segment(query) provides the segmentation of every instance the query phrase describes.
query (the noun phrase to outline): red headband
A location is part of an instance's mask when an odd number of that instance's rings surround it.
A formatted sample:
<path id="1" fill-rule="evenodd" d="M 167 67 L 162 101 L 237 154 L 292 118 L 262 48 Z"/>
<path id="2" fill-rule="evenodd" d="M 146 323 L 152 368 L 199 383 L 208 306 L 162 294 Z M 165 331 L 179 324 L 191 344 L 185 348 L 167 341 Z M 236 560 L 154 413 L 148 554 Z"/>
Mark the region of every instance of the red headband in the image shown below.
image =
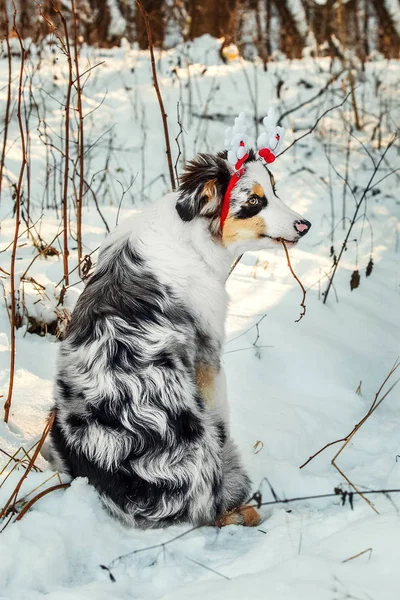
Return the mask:
<path id="1" fill-rule="evenodd" d="M 220 217 L 220 229 L 222 234 L 225 221 L 229 213 L 230 203 L 232 192 L 235 186 L 244 173 L 246 168 L 243 165 L 250 155 L 247 153 L 235 163 L 235 171 L 230 180 L 224 195 Z M 259 150 L 258 154 L 268 163 L 273 163 L 276 157 L 267 147 Z"/>

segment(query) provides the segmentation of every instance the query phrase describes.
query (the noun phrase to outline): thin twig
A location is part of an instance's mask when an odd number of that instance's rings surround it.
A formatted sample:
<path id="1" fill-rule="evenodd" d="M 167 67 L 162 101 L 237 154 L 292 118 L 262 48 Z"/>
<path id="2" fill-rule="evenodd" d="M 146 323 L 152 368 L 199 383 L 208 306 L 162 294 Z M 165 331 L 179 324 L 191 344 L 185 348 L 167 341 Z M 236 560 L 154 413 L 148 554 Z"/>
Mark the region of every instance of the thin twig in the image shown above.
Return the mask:
<path id="1" fill-rule="evenodd" d="M 194 526 L 188 530 L 170 539 L 165 542 L 149 546 L 144 548 L 140 548 L 119 556 L 111 561 L 107 567 L 108 570 L 114 567 L 122 560 L 128 557 L 150 550 L 156 549 L 163 548 L 194 531 L 201 528 L 201 526 Z"/>
<path id="2" fill-rule="evenodd" d="M 370 560 L 372 552 L 372 547 L 370 547 L 342 561 L 342 563 L 345 563 L 355 559 L 369 552 L 369 556 L 368 560 Z"/>
<path id="3" fill-rule="evenodd" d="M 176 179 L 178 182 L 179 178 L 178 169 L 179 160 L 182 154 L 180 145 L 179 141 L 179 137 L 182 135 L 184 130 L 183 127 L 180 114 L 179 106 L 179 102 L 177 102 L 177 122 L 180 128 L 178 133 L 175 139 L 178 149 L 178 153 L 174 166 Z"/>
<path id="4" fill-rule="evenodd" d="M 234 262 L 231 267 L 229 271 L 227 279 L 228 278 L 232 273 L 235 268 L 239 263 L 243 255 L 240 255 Z"/>
<path id="5" fill-rule="evenodd" d="M 162 119 L 164 132 L 167 159 L 168 163 L 171 185 L 173 192 L 176 188 L 173 168 L 168 127 L 167 118 L 157 78 L 157 73 L 155 64 L 154 49 L 152 35 L 148 13 L 146 11 L 141 1 L 142 0 L 135 0 L 144 18 L 150 52 L 153 80 L 153 84 L 156 91 Z"/>
<path id="6" fill-rule="evenodd" d="M 299 322 L 303 317 L 306 313 L 306 307 L 305 303 L 306 297 L 306 291 L 300 280 L 295 273 L 291 265 L 289 253 L 285 242 L 282 238 L 280 241 L 284 249 L 286 255 L 288 266 L 294 278 L 298 283 L 302 291 L 303 295 L 300 305 L 302 307 L 302 311 L 299 317 L 295 322 Z"/>
<path id="7" fill-rule="evenodd" d="M 365 492 L 360 492 L 357 488 L 337 465 L 336 460 L 357 432 L 393 389 L 399 380 L 398 379 L 380 399 L 379 396 L 384 386 L 400 365 L 399 359 L 397 359 L 376 394 L 373 402 L 370 408 L 366 414 L 347 436 L 326 445 L 308 459 L 300 468 L 302 468 L 329 446 L 340 442 L 344 442 L 340 449 L 335 455 L 331 461 L 331 463 L 339 473 L 355 491 L 358 494 L 365 500 L 376 513 L 378 512 L 374 506 L 365 496 Z"/>
<path id="8" fill-rule="evenodd" d="M 365 188 L 357 204 L 356 205 L 354 214 L 339 253 L 335 261 L 331 276 L 330 276 L 328 285 L 324 294 L 323 304 L 325 305 L 336 273 L 343 254 L 347 248 L 347 244 L 354 226 L 357 221 L 358 212 L 367 194 L 371 188 L 375 176 L 378 171 L 381 164 L 390 148 L 394 143 L 397 138 L 396 132 L 392 137 L 379 160 L 375 167 L 366 187 Z"/>
<path id="9" fill-rule="evenodd" d="M 332 111 L 343 106 L 352 92 L 352 90 L 347 94 L 342 102 L 328 109 L 319 117 L 310 130 L 294 140 L 292 143 L 276 156 L 280 156 L 286 152 L 294 145 L 305 137 L 311 134 L 316 128 L 321 120 L 328 114 Z"/>
<path id="10" fill-rule="evenodd" d="M 8 71 L 7 98 L 5 115 L 4 120 L 3 142 L 0 165 L 0 200 L 1 198 L 2 185 L 3 177 L 3 171 L 6 152 L 6 148 L 8 136 L 8 130 L 10 119 L 11 91 L 12 77 L 12 61 L 10 44 L 9 39 L 9 25 L 6 0 L 4 0 L 3 5 L 5 20 L 6 33 L 5 37 L 7 49 Z"/>
<path id="11" fill-rule="evenodd" d="M 62 231 L 58 233 L 57 233 L 53 240 L 38 252 L 34 257 L 20 278 L 21 280 L 25 279 L 27 273 L 31 267 L 38 257 L 42 255 L 46 255 L 46 250 L 52 247 L 52 246 L 55 241 L 63 232 Z"/>
<path id="12" fill-rule="evenodd" d="M 18 515 L 15 520 L 15 522 L 21 520 L 28 510 L 40 499 L 46 495 L 54 491 L 61 489 L 67 489 L 71 485 L 68 483 L 62 483 L 50 487 L 44 490 L 32 498 L 24 507 Z"/>
<path id="13" fill-rule="evenodd" d="M 77 11 L 75 5 L 75 0 L 71 0 L 71 5 L 73 29 L 73 47 L 74 51 L 75 77 L 75 84 L 77 96 L 77 109 L 79 118 L 78 127 L 78 140 L 77 151 L 79 159 L 79 189 L 76 198 L 77 228 L 77 239 L 78 263 L 81 264 L 82 254 L 82 203 L 83 195 L 84 173 L 84 122 L 82 106 L 82 92 L 81 79 L 79 73 L 79 59 L 78 42 Z M 74 83 L 71 80 L 71 85 Z"/>
<path id="14" fill-rule="evenodd" d="M 17 245 L 20 223 L 20 214 L 22 187 L 23 178 L 27 160 L 26 151 L 25 134 L 22 119 L 22 104 L 23 78 L 25 62 L 25 49 L 18 29 L 16 23 L 17 10 L 14 0 L 12 0 L 13 10 L 13 28 L 18 38 L 21 51 L 21 58 L 19 79 L 18 96 L 17 116 L 19 127 L 21 142 L 21 163 L 19 176 L 15 194 L 15 227 L 11 258 L 10 278 L 11 296 L 11 327 L 10 336 L 11 340 L 10 349 L 10 370 L 8 394 L 4 407 L 4 422 L 8 422 L 12 399 L 15 369 L 15 356 L 16 352 L 15 333 L 16 302 L 15 295 L 15 268 Z"/>
<path id="15" fill-rule="evenodd" d="M 388 380 L 394 373 L 400 365 L 399 359 L 397 359 L 389 373 L 380 387 L 368 412 L 365 416 L 356 426 L 345 441 L 339 450 L 332 459 L 331 463 L 350 485 L 365 501 L 377 514 L 378 512 L 374 506 L 356 487 L 339 467 L 336 463 L 336 460 L 357 432 L 368 419 L 371 415 L 378 407 L 392 390 L 398 382 L 399 380 L 396 381 L 382 397 L 378 400 L 381 390 L 382 392 L 383 387 Z"/>
<path id="16" fill-rule="evenodd" d="M 331 84 L 335 82 L 343 73 L 345 69 L 342 69 L 336 74 L 331 77 L 323 88 L 320 89 L 319 92 L 310 98 L 303 102 L 293 108 L 287 110 L 281 114 L 277 122 L 277 125 L 280 126 L 284 118 L 292 113 L 296 111 L 317 99 L 321 96 L 327 91 Z"/>
<path id="17" fill-rule="evenodd" d="M 30 460 L 29 464 L 11 495 L 6 503 L 0 513 L 0 519 L 4 517 L 7 513 L 11 507 L 11 512 L 15 512 L 15 505 L 17 501 L 18 494 L 24 481 L 29 473 L 32 469 L 41 449 L 46 438 L 53 424 L 55 417 L 56 413 L 57 412 L 53 411 L 44 429 L 40 439 Z M 2 531 L 4 530 L 8 523 L 3 527 Z"/>
<path id="18" fill-rule="evenodd" d="M 341 497 L 342 505 L 345 505 L 346 499 L 350 499 L 350 493 L 343 491 L 339 488 L 336 488 L 334 493 L 330 493 L 290 498 L 278 498 L 275 493 L 276 498 L 272 501 L 262 502 L 262 497 L 260 492 L 256 492 L 250 501 L 255 499 L 255 504 L 249 504 L 250 507 L 255 508 L 280 504 L 289 504 L 295 502 L 333 498 Z M 110 570 L 115 567 L 123 560 L 134 555 L 152 550 L 163 549 L 167 546 L 172 544 L 196 530 L 201 529 L 203 526 L 195 526 L 162 543 L 156 544 L 142 548 L 136 549 L 123 555 L 120 555 L 110 562 L 108 566 L 100 565 L 102 569 L 108 571 L 112 580 L 116 581 Z M 369 490 L 362 493 L 365 495 L 375 495 L 382 494 L 386 496 L 389 494 L 400 493 L 400 489 L 389 489 Z M 360 495 L 358 491 L 351 494 Z"/>
<path id="19" fill-rule="evenodd" d="M 67 22 L 62 12 L 54 7 L 59 14 L 63 25 L 65 40 L 65 53 L 68 64 L 68 81 L 65 111 L 65 141 L 64 152 L 65 156 L 64 165 L 64 178 L 62 204 L 63 210 L 63 225 L 64 229 L 63 242 L 63 257 L 64 279 L 65 286 L 69 286 L 69 273 L 68 258 L 69 254 L 68 243 L 68 185 L 69 163 L 69 151 L 70 129 L 70 107 L 73 75 L 72 68 L 72 61 Z"/>

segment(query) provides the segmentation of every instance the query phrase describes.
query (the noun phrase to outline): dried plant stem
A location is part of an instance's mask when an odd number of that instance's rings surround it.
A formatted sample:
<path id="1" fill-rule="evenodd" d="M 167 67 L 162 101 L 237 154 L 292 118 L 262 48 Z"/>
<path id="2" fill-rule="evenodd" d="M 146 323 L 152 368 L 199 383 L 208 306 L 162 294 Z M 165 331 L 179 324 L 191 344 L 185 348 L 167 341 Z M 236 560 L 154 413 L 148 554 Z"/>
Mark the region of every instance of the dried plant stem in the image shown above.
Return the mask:
<path id="1" fill-rule="evenodd" d="M 21 141 L 21 163 L 18 181 L 15 194 L 15 223 L 14 238 L 12 247 L 10 277 L 11 299 L 10 360 L 10 370 L 8 394 L 4 407 L 4 422 L 8 422 L 11 405 L 13 391 L 15 368 L 15 355 L 16 351 L 15 334 L 15 314 L 16 310 L 15 291 L 15 267 L 18 237 L 20 224 L 20 215 L 22 184 L 27 161 L 26 152 L 25 135 L 22 118 L 22 98 L 23 78 L 25 62 L 25 49 L 18 29 L 16 25 L 16 20 L 17 10 L 14 0 L 12 0 L 13 10 L 13 28 L 18 38 L 21 51 L 21 59 L 19 77 L 17 116 L 19 126 Z"/>
<path id="2" fill-rule="evenodd" d="M 71 485 L 68 483 L 61 484 L 57 484 L 46 489 L 39 493 L 35 496 L 28 502 L 17 516 L 15 522 L 21 520 L 28 510 L 40 499 L 46 495 L 54 491 L 61 489 L 66 489 Z"/>
<path id="3" fill-rule="evenodd" d="M 400 365 L 400 360 L 396 359 L 395 363 L 384 380 L 377 392 L 371 406 L 365 416 L 359 421 L 348 435 L 344 437 L 329 443 L 314 454 L 304 463 L 299 467 L 302 468 L 308 464 L 312 460 L 330 446 L 342 442 L 344 443 L 342 445 L 331 461 L 331 463 L 352 488 L 368 503 L 375 512 L 378 512 L 372 503 L 367 499 L 363 493 L 359 491 L 356 487 L 336 464 L 336 460 L 357 432 L 388 395 L 397 384 L 399 379 L 391 386 L 380 399 L 380 395 L 387 382 L 393 375 Z"/>
<path id="4" fill-rule="evenodd" d="M 396 381 L 383 396 L 383 397 L 378 400 L 380 393 L 382 390 L 384 385 L 400 365 L 398 358 L 379 389 L 369 410 L 365 416 L 355 427 L 333 458 L 331 463 L 347 482 L 365 501 L 377 514 L 378 511 L 369 499 L 362 493 L 356 487 L 339 467 L 336 463 L 336 460 L 357 432 L 392 390 L 399 380 Z"/>
<path id="5" fill-rule="evenodd" d="M 69 273 L 69 275 L 70 275 L 76 271 L 81 265 L 87 258 L 88 257 L 92 256 L 94 253 L 98 251 L 100 246 L 97 246 L 94 250 L 84 256 L 80 264 L 73 268 Z M 58 287 L 63 283 L 64 279 L 64 278 L 57 283 L 55 287 Z M 77 284 L 71 284 L 71 286 L 75 285 Z M 66 289 L 64 285 L 63 287 L 65 289 Z"/>
<path id="6" fill-rule="evenodd" d="M 70 107 L 73 82 L 72 60 L 68 29 L 66 20 L 63 14 L 54 5 L 54 8 L 58 13 L 62 22 L 64 32 L 65 40 L 62 44 L 63 50 L 68 62 L 68 81 L 65 108 L 65 124 L 64 128 L 65 134 L 64 157 L 64 176 L 62 202 L 63 212 L 63 260 L 64 282 L 65 286 L 69 286 L 69 275 L 68 258 L 69 254 L 68 243 L 68 183 L 69 169 L 70 125 Z"/>
<path id="7" fill-rule="evenodd" d="M 60 236 L 62 232 L 58 232 L 54 237 L 51 242 L 38 252 L 31 261 L 21 277 L 21 280 L 25 279 L 27 273 L 33 264 L 39 256 L 46 255 L 46 250 L 47 250 L 52 247 L 52 246 L 56 239 Z"/>
<path id="8" fill-rule="evenodd" d="M 150 26 L 149 17 L 140 0 L 135 0 L 144 18 L 148 41 L 150 53 L 154 87 L 156 91 L 162 119 L 163 123 L 167 159 L 172 190 L 176 189 L 170 144 L 167 118 L 158 82 L 155 63 L 154 50 L 151 27 Z"/>
<path id="9" fill-rule="evenodd" d="M 260 492 L 256 492 L 249 501 L 254 500 L 256 504 L 249 504 L 249 507 L 255 508 L 259 508 L 263 506 L 270 506 L 278 504 L 289 504 L 293 502 L 297 502 L 330 498 L 335 498 L 342 497 L 342 504 L 344 504 L 346 498 L 350 495 L 338 489 L 333 493 L 322 494 L 299 497 L 287 498 L 282 499 L 276 497 L 271 487 L 274 498 L 272 501 L 262 502 L 262 497 Z M 118 566 L 121 562 L 130 557 L 141 553 L 153 550 L 162 549 L 169 545 L 173 544 L 180 539 L 199 529 L 202 526 L 195 526 L 162 543 L 140 548 L 119 556 L 114 559 L 107 565 L 99 565 L 101 569 L 108 571 L 111 580 L 115 582 L 115 578 L 110 571 Z M 372 495 L 383 494 L 386 496 L 391 493 L 400 493 L 400 489 L 382 489 L 378 490 L 370 490 L 365 492 L 366 495 Z M 368 549 L 346 560 L 355 558 L 372 549 Z"/>
<path id="10" fill-rule="evenodd" d="M 328 114 L 334 110 L 343 106 L 353 91 L 351 89 L 346 95 L 341 103 L 338 104 L 331 107 L 321 114 L 309 131 L 308 131 L 297 138 L 288 146 L 284 150 L 280 152 L 277 156 L 278 157 L 286 152 L 293 146 L 301 140 L 312 133 L 316 128 L 321 120 Z"/>
<path id="11" fill-rule="evenodd" d="M 317 94 L 307 100 L 302 102 L 294 107 L 287 110 L 282 113 L 277 121 L 277 125 L 280 126 L 284 118 L 316 100 L 326 93 L 331 85 L 338 80 L 340 76 L 344 73 L 344 69 L 342 69 L 330 78 L 324 87 L 319 90 Z"/>
<path id="12" fill-rule="evenodd" d="M 351 432 L 342 438 L 336 440 L 328 443 L 311 456 L 299 467 L 300 469 L 304 467 L 316 457 L 320 454 L 326 449 L 331 446 L 338 443 L 347 441 L 365 421 L 372 413 L 376 409 L 377 405 L 378 399 L 383 388 L 389 379 L 400 365 L 399 359 L 397 359 L 385 379 L 376 393 L 374 400 L 369 410 L 363 419 L 358 423 L 354 427 Z M 392 389 L 395 386 L 392 386 L 385 395 L 379 402 L 379 405 Z"/>
<path id="13" fill-rule="evenodd" d="M 6 503 L 1 511 L 0 515 L 0 519 L 4 517 L 7 513 L 10 508 L 13 513 L 15 510 L 15 505 L 17 501 L 18 494 L 24 481 L 29 473 L 32 469 L 43 445 L 46 438 L 53 424 L 55 417 L 56 413 L 57 412 L 53 411 L 43 431 L 40 439 L 38 443 L 27 467 L 17 485 Z"/>
<path id="14" fill-rule="evenodd" d="M 303 317 L 306 313 L 306 307 L 305 303 L 306 297 L 306 291 L 300 280 L 295 273 L 291 265 L 289 253 L 285 242 L 282 238 L 280 241 L 284 249 L 286 255 L 288 266 L 294 278 L 298 283 L 303 293 L 302 302 L 301 300 L 300 306 L 302 307 L 302 311 L 299 318 L 294 322 L 299 322 Z"/>
<path id="15" fill-rule="evenodd" d="M 179 160 L 182 154 L 179 139 L 183 132 L 183 127 L 180 114 L 179 106 L 179 102 L 177 102 L 177 122 L 180 128 L 178 133 L 175 139 L 178 149 L 178 154 L 175 161 L 174 168 L 177 182 L 179 179 L 178 168 Z"/>
<path id="16" fill-rule="evenodd" d="M 9 30 L 8 32 L 9 25 L 6 1 L 3 0 L 2 5 L 2 9 L 4 10 L 6 33 L 5 38 L 7 49 L 8 71 L 7 96 L 3 140 L 2 150 L 0 162 L 0 201 L 1 199 L 2 184 L 3 178 L 3 173 L 8 135 L 8 130 L 10 118 L 11 94 L 12 70 L 12 60 L 9 39 Z"/>
<path id="17" fill-rule="evenodd" d="M 83 195 L 84 173 L 84 120 L 82 108 L 82 90 L 79 71 L 78 31 L 77 22 L 77 11 L 75 7 L 75 0 L 71 0 L 72 18 L 74 38 L 73 44 L 74 52 L 75 78 L 75 84 L 77 96 L 77 109 L 79 121 L 78 124 L 78 146 L 79 166 L 79 185 L 78 194 L 76 198 L 77 228 L 77 238 L 78 260 L 78 264 L 81 264 L 82 254 L 82 203 Z"/>
<path id="18" fill-rule="evenodd" d="M 373 172 L 359 200 L 356 205 L 354 214 L 338 255 L 333 268 L 326 291 L 325 290 L 323 304 L 326 303 L 333 281 L 343 254 L 347 248 L 347 244 L 354 226 L 357 221 L 358 213 L 365 199 L 367 194 L 372 188 L 373 181 L 379 168 L 387 153 L 397 138 L 397 132 L 392 137 L 379 160 L 375 165 Z"/>
<path id="19" fill-rule="evenodd" d="M 372 552 L 372 547 L 370 547 L 342 561 L 342 563 L 345 563 L 360 557 L 361 556 L 367 553 L 369 553 L 369 559 L 367 560 L 370 560 Z"/>
<path id="20" fill-rule="evenodd" d="M 227 279 L 228 279 L 230 275 L 231 275 L 233 271 L 240 261 L 243 255 L 240 255 L 234 262 L 231 267 L 229 271 Z"/>

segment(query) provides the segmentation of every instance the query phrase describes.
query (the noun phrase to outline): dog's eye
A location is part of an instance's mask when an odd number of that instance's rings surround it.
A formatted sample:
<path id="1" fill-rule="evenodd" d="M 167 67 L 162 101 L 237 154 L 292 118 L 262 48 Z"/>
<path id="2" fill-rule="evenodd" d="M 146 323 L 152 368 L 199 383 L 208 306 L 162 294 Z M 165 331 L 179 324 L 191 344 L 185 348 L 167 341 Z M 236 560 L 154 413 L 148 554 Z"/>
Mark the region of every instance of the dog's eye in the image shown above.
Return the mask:
<path id="1" fill-rule="evenodd" d="M 257 205 L 260 201 L 260 198 L 256 197 L 253 197 L 248 200 L 248 204 L 253 206 Z"/>

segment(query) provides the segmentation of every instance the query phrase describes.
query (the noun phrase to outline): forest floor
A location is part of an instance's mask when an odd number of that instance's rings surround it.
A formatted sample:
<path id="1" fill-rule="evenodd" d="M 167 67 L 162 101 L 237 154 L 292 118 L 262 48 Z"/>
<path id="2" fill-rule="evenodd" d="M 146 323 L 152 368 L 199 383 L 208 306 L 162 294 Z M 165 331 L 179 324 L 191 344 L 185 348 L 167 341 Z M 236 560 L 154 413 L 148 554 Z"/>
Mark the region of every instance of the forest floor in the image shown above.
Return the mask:
<path id="1" fill-rule="evenodd" d="M 389 149 L 361 206 L 325 305 L 323 300 L 334 255 L 338 255 L 362 194 L 400 119 L 398 96 L 400 62 L 367 62 L 365 73 L 358 72 L 355 96 L 362 129 L 355 130 L 352 98 L 320 120 L 317 129 L 282 155 L 273 165 L 279 197 L 313 223 L 310 234 L 290 251 L 292 266 L 307 290 L 307 313 L 299 323 L 301 291 L 288 269 L 283 249 L 245 254 L 228 281 L 230 304 L 224 353 L 232 429 L 253 482 L 264 502 L 352 490 L 330 461 L 341 446 L 331 446 L 302 469 L 298 467 L 326 443 L 345 437 L 369 410 L 375 395 L 400 353 L 399 179 L 399 144 Z M 19 523 L 10 523 L 0 536 L 0 600 L 60 600 L 230 598 L 267 598 L 283 600 L 399 600 L 398 550 L 400 533 L 399 493 L 369 496 L 378 513 L 360 497 L 337 496 L 261 507 L 263 523 L 253 530 L 239 527 L 189 529 L 183 525 L 156 531 L 128 530 L 108 515 L 88 482 L 77 479 L 68 489 L 55 491 L 40 499 Z M 328 59 L 273 62 L 265 73 L 262 66 L 237 60 L 221 65 L 216 41 L 205 36 L 189 48 L 181 47 L 156 57 L 176 160 L 177 101 L 184 130 L 178 139 L 186 161 L 198 152 L 222 150 L 225 129 L 242 110 L 261 119 L 274 104 L 280 114 L 305 103 L 282 121 L 288 129 L 285 146 L 309 130 L 326 110 L 343 102 L 348 90 L 345 73 L 327 85 L 341 67 Z M 91 71 L 82 96 L 86 120 L 86 178 L 96 191 L 101 217 L 89 192 L 85 197 L 83 220 L 84 253 L 94 252 L 106 235 L 104 219 L 110 228 L 169 189 L 161 121 L 147 55 L 125 47 L 104 51 L 82 50 L 81 69 L 105 61 Z M 20 447 L 28 450 L 39 438 L 52 404 L 52 387 L 58 342 L 54 336 L 27 333 L 28 316 L 50 325 L 61 293 L 62 256 L 39 257 L 28 269 L 32 281 L 21 284 L 21 303 L 25 304 L 24 325 L 17 331 L 15 384 L 9 424 L 0 423 L 0 449 L 12 454 Z M 30 217 L 42 239 L 49 243 L 61 232 L 60 189 L 62 156 L 56 148 L 62 144 L 66 71 L 61 52 L 32 55 L 26 70 L 36 105 L 30 113 Z M 389 394 L 338 457 L 338 466 L 360 490 L 400 489 L 400 385 Z M 12 188 L 20 167 L 20 144 L 14 97 L 0 213 L 1 226 L 0 267 L 9 273 L 14 229 Z M 10 328 L 5 303 L 0 306 L 0 394 L 8 395 Z M 22 222 L 16 265 L 16 283 L 38 253 Z M 29 473 L 19 497 L 31 492 L 52 476 L 44 459 L 37 459 L 41 471 Z M 12 464 L 0 476 L 0 507 L 4 505 L 23 472 L 20 468 L 4 480 Z M 75 269 L 63 304 L 71 310 L 83 286 Z M 0 58 L 0 101 L 4 105 L 8 61 Z M 71 236 L 70 271 L 77 265 L 76 244 Z M 359 287 L 351 291 L 350 280 L 355 269 L 361 274 Z M 372 255 L 374 266 L 369 278 L 364 273 Z M 396 373 L 388 381 L 380 397 L 395 383 Z M 9 280 L 2 270 L 1 279 L 8 294 Z M 61 235 L 52 244 L 61 251 Z M 0 471 L 9 459 L 1 454 Z M 16 78 L 19 58 L 12 58 Z M 75 227 L 71 200 L 71 234 Z M 54 477 L 38 490 L 58 482 Z"/>

